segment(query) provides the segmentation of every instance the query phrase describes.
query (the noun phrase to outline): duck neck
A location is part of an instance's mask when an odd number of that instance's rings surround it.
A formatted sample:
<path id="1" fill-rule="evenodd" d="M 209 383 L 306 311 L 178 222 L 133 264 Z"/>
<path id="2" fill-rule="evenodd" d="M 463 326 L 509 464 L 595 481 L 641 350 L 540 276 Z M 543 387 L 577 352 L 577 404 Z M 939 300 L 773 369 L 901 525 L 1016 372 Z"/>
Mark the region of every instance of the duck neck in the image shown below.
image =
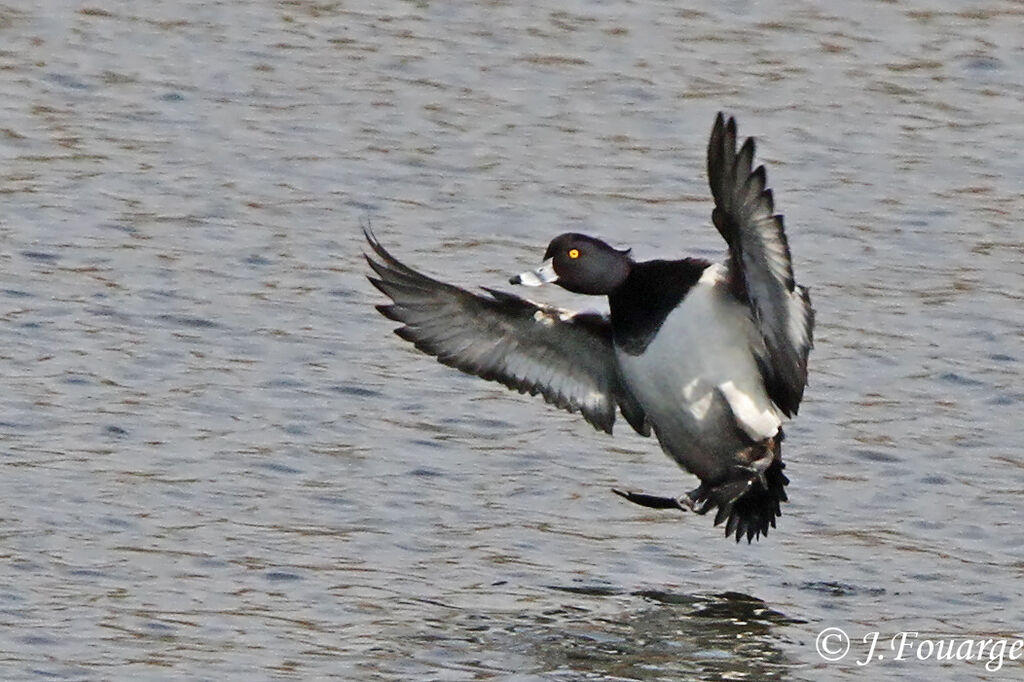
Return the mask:
<path id="1" fill-rule="evenodd" d="M 656 260 L 633 264 L 629 274 L 620 285 L 608 295 L 613 336 L 616 347 L 631 355 L 640 355 L 653 339 L 670 313 L 683 300 L 690 289 L 694 286 L 709 263 L 699 259 L 689 258 L 675 261 Z"/>

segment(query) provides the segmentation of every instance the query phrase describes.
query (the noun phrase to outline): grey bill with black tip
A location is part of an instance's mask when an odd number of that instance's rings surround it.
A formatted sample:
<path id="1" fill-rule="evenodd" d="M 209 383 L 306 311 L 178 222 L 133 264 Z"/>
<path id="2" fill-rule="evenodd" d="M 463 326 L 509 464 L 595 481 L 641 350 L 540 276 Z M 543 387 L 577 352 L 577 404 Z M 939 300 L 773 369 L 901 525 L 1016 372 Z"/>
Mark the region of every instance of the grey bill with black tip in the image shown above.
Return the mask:
<path id="1" fill-rule="evenodd" d="M 510 278 L 510 284 L 534 287 L 556 282 L 558 277 L 554 269 L 553 260 L 549 258 L 539 268 L 521 273 Z"/>

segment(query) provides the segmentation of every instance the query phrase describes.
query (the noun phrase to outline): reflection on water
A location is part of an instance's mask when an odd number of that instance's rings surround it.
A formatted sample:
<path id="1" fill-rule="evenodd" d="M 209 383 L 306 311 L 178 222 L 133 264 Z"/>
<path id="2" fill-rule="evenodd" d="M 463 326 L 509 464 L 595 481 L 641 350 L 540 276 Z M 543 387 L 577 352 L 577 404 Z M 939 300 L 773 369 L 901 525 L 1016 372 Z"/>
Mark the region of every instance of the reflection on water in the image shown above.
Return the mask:
<path id="1" fill-rule="evenodd" d="M 655 606 L 638 604 L 636 610 L 591 621 L 582 600 L 579 614 L 569 612 L 557 614 L 557 628 L 548 623 L 508 629 L 517 646 L 525 639 L 530 655 L 538 660 L 542 669 L 555 673 L 573 671 L 619 679 L 654 680 L 677 676 L 697 676 L 701 679 L 788 679 L 787 670 L 795 663 L 778 645 L 780 634 L 772 626 L 799 623 L 772 609 L 760 599 L 739 593 L 696 596 L 649 590 L 633 594 Z M 587 594 L 588 588 L 568 588 L 570 593 Z"/>
<path id="2" fill-rule="evenodd" d="M 1024 459 L 1021 454 L 1024 156 L 1013 152 L 1024 137 L 1024 74 L 1019 2 L 996 0 L 972 8 L 951 0 L 820 5 L 796 2 L 600 3 L 232 3 L 15 3 L 0 4 L 0 359 L 4 380 L 0 418 L 0 679 L 768 679 L 1015 679 L 1019 661 L 994 674 L 974 663 L 826 663 L 814 651 L 815 635 L 828 625 L 865 633 L 1021 634 Z M 768 540 L 738 546 L 692 515 L 642 510 L 612 495 L 612 486 L 679 494 L 695 484 L 646 440 L 620 428 L 613 439 L 542 403 L 451 371 L 401 344 L 372 306 L 383 301 L 366 281 L 359 221 L 366 218 L 402 259 L 457 284 L 504 287 L 508 276 L 534 265 L 552 235 L 568 230 L 593 232 L 644 257 L 692 255 L 718 259 L 724 247 L 710 223 L 703 155 L 710 124 L 719 109 L 737 115 L 742 134 L 756 134 L 803 282 L 811 287 L 819 319 L 808 396 L 786 442 L 791 500 Z M 537 292 L 557 304 L 581 304 L 563 292 Z"/>

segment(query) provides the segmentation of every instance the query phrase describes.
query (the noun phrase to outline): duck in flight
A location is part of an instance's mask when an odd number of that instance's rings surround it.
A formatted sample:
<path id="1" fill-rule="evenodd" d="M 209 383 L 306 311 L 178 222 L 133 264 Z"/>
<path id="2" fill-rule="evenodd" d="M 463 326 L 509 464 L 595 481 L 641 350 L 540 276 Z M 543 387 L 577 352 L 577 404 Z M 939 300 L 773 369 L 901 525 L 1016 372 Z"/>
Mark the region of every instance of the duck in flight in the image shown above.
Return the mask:
<path id="1" fill-rule="evenodd" d="M 714 525 L 725 523 L 726 536 L 758 538 L 776 524 L 788 483 L 781 454 L 783 420 L 796 415 L 804 393 L 814 318 L 807 290 L 795 282 L 782 216 L 776 213 L 763 166 L 753 167 L 755 144 L 749 137 L 738 149 L 735 119 L 717 114 L 706 156 L 713 203 L 712 222 L 728 245 L 728 258 L 717 265 L 698 258 L 636 262 L 629 254 L 591 236 L 567 232 L 550 241 L 541 267 L 511 278 L 510 283 L 531 286 L 553 283 L 578 294 L 608 296 L 610 314 L 576 313 L 534 303 L 512 294 L 487 288 L 479 295 L 425 276 L 395 259 L 366 227 L 365 235 L 374 256 L 366 255 L 375 276 L 369 280 L 394 303 L 376 306 L 385 317 L 403 324 L 395 333 L 446 365 L 531 395 L 540 394 L 547 402 L 580 415 L 596 428 L 611 433 L 618 412 L 642 436 L 654 434 L 666 455 L 700 480 L 700 486 L 678 497 L 614 490 L 625 499 L 650 508 L 689 510 L 703 515 L 715 509 Z"/>

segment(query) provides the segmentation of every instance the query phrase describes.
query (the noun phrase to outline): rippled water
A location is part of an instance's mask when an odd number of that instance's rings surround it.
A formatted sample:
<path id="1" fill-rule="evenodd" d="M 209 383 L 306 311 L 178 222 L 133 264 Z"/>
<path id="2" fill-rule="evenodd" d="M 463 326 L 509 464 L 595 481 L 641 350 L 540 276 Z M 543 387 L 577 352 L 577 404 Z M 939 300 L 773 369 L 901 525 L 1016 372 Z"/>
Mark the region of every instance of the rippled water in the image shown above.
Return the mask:
<path id="1" fill-rule="evenodd" d="M 1020 679 L 1021 661 L 987 671 L 983 661 L 883 660 L 862 668 L 867 633 L 1022 638 L 1024 267 L 1024 50 L 1020 2 L 702 3 L 438 3 L 319 3 L 287 2 L 0 4 L 0 353 L 5 387 L 0 418 L 0 676 L 4 679 L 717 679 Z M 791 498 L 777 531 L 757 545 L 734 545 L 702 518 L 640 509 L 611 495 L 613 484 L 675 494 L 694 484 L 648 441 L 622 428 L 610 439 L 575 417 L 440 366 L 401 343 L 371 306 L 383 300 L 366 281 L 358 222 L 369 217 L 381 239 L 409 263 L 462 285 L 496 285 L 536 262 L 550 237 L 568 229 L 594 232 L 645 257 L 682 253 L 718 258 L 723 248 L 711 226 L 702 154 L 713 117 L 720 108 L 738 116 L 741 134 L 755 134 L 788 226 L 799 278 L 812 289 L 819 320 L 810 391 L 787 440 Z M 814 651 L 824 627 L 844 628 L 854 641 L 848 658 L 830 664 Z M 580 303 L 562 292 L 545 292 L 548 301 Z"/>

